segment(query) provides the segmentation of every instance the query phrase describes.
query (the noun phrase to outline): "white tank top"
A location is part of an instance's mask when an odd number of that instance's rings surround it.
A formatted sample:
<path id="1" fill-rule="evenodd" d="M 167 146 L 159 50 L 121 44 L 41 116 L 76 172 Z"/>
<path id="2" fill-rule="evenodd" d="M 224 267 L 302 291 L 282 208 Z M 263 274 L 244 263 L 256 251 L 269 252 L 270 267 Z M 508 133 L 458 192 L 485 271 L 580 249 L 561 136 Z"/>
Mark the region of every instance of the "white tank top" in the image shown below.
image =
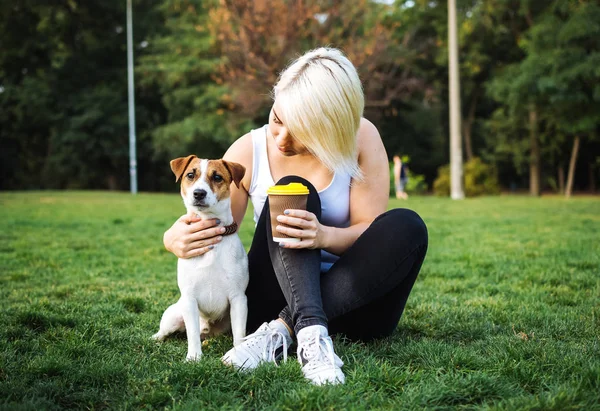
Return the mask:
<path id="1" fill-rule="evenodd" d="M 349 174 L 334 173 L 332 180 L 326 188 L 318 192 L 321 203 L 321 223 L 328 226 L 343 228 L 348 227 L 350 222 L 350 188 L 351 178 Z M 275 183 L 271 174 L 267 153 L 267 124 L 261 128 L 251 131 L 253 147 L 253 167 L 249 193 L 254 209 L 254 221 L 256 225 L 267 197 L 267 189 Z M 327 271 L 339 257 L 323 250 L 321 252 L 322 258 L 321 271 Z"/>

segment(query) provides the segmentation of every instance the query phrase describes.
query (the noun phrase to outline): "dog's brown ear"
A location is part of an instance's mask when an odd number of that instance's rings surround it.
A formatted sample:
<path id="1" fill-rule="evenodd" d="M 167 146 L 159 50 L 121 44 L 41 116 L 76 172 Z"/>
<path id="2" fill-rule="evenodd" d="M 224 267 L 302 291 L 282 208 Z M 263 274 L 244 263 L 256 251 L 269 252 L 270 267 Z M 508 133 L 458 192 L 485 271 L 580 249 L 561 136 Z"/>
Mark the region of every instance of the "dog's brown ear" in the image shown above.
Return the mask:
<path id="1" fill-rule="evenodd" d="M 198 157 L 192 154 L 186 157 L 182 157 L 171 160 L 170 163 L 171 168 L 176 177 L 176 183 L 180 179 L 188 166 L 193 159 Z"/>
<path id="2" fill-rule="evenodd" d="M 232 177 L 232 179 L 238 189 L 241 181 L 245 174 L 245 167 L 238 163 L 223 160 L 222 159 L 223 163 L 230 173 Z"/>

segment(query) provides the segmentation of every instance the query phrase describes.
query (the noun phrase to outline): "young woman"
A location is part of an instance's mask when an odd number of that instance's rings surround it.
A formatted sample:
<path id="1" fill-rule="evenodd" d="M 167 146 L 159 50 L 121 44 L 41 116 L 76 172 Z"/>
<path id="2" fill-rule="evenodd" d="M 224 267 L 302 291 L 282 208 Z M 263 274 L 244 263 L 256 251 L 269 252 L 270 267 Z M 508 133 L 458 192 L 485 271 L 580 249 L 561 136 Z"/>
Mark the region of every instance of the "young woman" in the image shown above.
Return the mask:
<path id="1" fill-rule="evenodd" d="M 297 354 L 304 376 L 315 384 L 344 383 L 343 362 L 335 355 L 330 334 L 341 333 L 349 338 L 366 341 L 390 335 L 395 329 L 426 254 L 428 239 L 425 224 L 417 214 L 407 209 L 387 210 L 389 183 L 388 159 L 377 128 L 363 117 L 364 98 L 360 81 L 354 65 L 337 49 L 320 48 L 302 55 L 282 73 L 273 93 L 274 100 L 268 124 L 241 137 L 226 152 L 224 159 L 246 166 L 246 174 L 238 190 L 232 185 L 231 203 L 234 219 L 241 224 L 249 199 L 253 202 L 256 228 L 249 255 L 250 282 L 246 292 L 248 300 L 248 331 L 257 330 L 223 356 L 223 362 L 246 370 L 287 357 L 287 348 L 296 339 Z M 164 235 L 164 246 L 181 259 L 203 254 L 219 244 L 224 229 L 216 220 L 199 221 L 183 215 Z M 307 211 L 287 210 L 276 220 L 292 227 L 277 226 L 277 231 L 301 240 L 295 243 L 276 244 L 272 239 L 267 191 L 271 185 L 301 182 L 309 188 Z"/>

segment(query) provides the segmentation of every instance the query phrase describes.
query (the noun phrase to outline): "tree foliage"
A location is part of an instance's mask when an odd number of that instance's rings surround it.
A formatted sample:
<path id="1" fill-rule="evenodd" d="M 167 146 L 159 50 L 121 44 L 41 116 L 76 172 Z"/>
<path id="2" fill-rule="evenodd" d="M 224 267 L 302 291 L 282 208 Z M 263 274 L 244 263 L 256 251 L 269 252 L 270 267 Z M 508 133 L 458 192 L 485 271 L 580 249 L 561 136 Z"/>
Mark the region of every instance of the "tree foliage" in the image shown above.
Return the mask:
<path id="1" fill-rule="evenodd" d="M 122 187 L 129 176 L 122 170 L 128 170 L 128 147 L 127 90 L 124 18 L 125 3 L 121 1 L 89 2 L 72 0 L 56 1 L 52 3 L 31 0 L 22 2 L 5 2 L 1 4 L 0 23 L 0 75 L 2 90 L 0 97 L 0 138 L 4 149 L 2 156 L 2 188 L 55 188 Z M 141 106 L 137 119 L 144 124 L 150 114 Z M 143 33 L 145 20 L 141 18 L 136 27 Z"/>
<path id="2" fill-rule="evenodd" d="M 140 89 L 157 89 L 167 114 L 166 121 L 152 130 L 152 141 L 156 157 L 167 159 L 192 153 L 205 157 L 220 157 L 239 129 L 248 126 L 243 122 L 237 122 L 229 113 L 231 107 L 226 103 L 229 87 L 215 78 L 222 57 L 208 28 L 210 21 L 209 11 L 216 6 L 218 2 L 194 0 L 186 1 L 173 0 L 164 2 L 157 7 L 164 18 L 164 31 L 157 33 L 151 40 L 146 54 L 142 56 L 136 72 L 140 79 Z"/>
<path id="3" fill-rule="evenodd" d="M 270 2 L 263 0 L 252 2 L 241 0 L 223 0 L 211 14 L 211 29 L 219 44 L 224 59 L 219 68 L 218 79 L 231 87 L 232 91 L 230 98 L 237 112 L 250 117 L 255 117 L 270 106 L 271 100 L 269 93 L 279 74 L 291 61 L 309 49 L 325 45 L 340 48 L 356 66 L 363 82 L 367 109 L 386 107 L 394 100 L 407 99 L 425 87 L 425 80 L 413 71 L 414 52 L 409 49 L 413 45 L 407 35 L 404 44 L 392 40 L 400 23 L 388 17 L 391 9 L 368 0 L 345 1 L 339 0 L 322 1 L 312 0 L 289 2 Z"/>
<path id="4" fill-rule="evenodd" d="M 495 195 L 500 193 L 500 187 L 495 167 L 489 165 L 482 162 L 480 158 L 475 157 L 466 162 L 464 166 L 464 176 L 465 180 L 464 189 L 466 197 L 474 197 L 484 195 Z M 447 197 L 450 195 L 450 165 L 444 165 L 438 169 L 438 175 L 433 185 L 433 190 L 436 195 Z"/>
<path id="5" fill-rule="evenodd" d="M 498 143 L 497 149 L 502 150 L 508 148 L 514 155 L 517 167 L 522 165 L 527 159 L 521 154 L 525 152 L 524 136 L 531 124 L 526 125 L 528 111 L 535 107 L 541 144 L 544 148 L 542 154 L 553 167 L 565 161 L 569 153 L 564 142 L 571 137 L 583 135 L 592 139 L 600 123 L 599 61 L 600 51 L 600 6 L 595 1 L 580 1 L 559 0 L 546 3 L 544 8 L 536 10 L 535 20 L 531 21 L 531 11 L 524 12 L 524 17 L 528 25 L 518 40 L 518 44 L 523 53 L 522 58 L 502 68 L 490 82 L 488 89 L 492 97 L 501 104 L 489 123 Z"/>
<path id="6" fill-rule="evenodd" d="M 140 186 L 142 190 L 173 189 L 167 160 L 192 152 L 205 157 L 220 157 L 232 141 L 266 121 L 271 101 L 270 92 L 280 72 L 296 57 L 311 48 L 325 45 L 341 48 L 356 65 L 363 82 L 366 99 L 365 115 L 377 125 L 389 154 L 410 155 L 412 172 L 423 175 L 430 186 L 440 165 L 448 162 L 447 3 L 441 0 L 396 0 L 393 4 L 369 0 L 344 1 L 340 0 L 162 0 L 157 2 L 134 0 L 134 27 L 137 131 Z M 529 174 L 540 173 L 542 189 L 558 187 L 576 139 L 581 142 L 580 156 L 572 169 L 576 188 L 595 185 L 600 167 L 598 134 L 600 106 L 600 6 L 596 0 L 458 0 L 463 129 L 467 159 L 478 157 L 493 166 L 503 187 L 526 188 Z M 0 167 L 2 174 L 0 188 L 128 188 L 128 140 L 125 1 L 86 2 L 82 0 L 26 1 L 0 3 Z"/>

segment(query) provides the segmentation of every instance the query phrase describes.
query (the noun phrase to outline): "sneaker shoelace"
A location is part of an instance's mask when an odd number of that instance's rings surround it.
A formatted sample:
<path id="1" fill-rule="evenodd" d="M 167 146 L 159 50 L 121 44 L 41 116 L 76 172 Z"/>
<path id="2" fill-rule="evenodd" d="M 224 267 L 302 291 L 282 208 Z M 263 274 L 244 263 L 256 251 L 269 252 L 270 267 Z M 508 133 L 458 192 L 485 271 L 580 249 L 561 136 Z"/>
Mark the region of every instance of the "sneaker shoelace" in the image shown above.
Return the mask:
<path id="1" fill-rule="evenodd" d="M 328 360 L 332 367 L 335 367 L 335 355 L 331 339 L 323 337 L 318 333 L 314 333 L 306 337 L 305 341 L 302 342 L 301 351 L 303 359 L 307 360 L 307 364 L 314 359 L 323 358 L 323 360 Z"/>
<path id="2" fill-rule="evenodd" d="M 274 362 L 276 365 L 276 352 L 279 346 L 283 346 L 283 362 L 287 361 L 288 343 L 283 333 L 275 329 L 269 328 L 264 328 L 266 329 L 259 330 L 243 339 L 243 341 L 248 341 L 250 344 L 258 342 L 254 339 L 260 340 L 262 339 L 264 343 L 261 355 L 261 359 L 266 362 Z M 254 340 L 256 341 L 249 341 Z"/>

